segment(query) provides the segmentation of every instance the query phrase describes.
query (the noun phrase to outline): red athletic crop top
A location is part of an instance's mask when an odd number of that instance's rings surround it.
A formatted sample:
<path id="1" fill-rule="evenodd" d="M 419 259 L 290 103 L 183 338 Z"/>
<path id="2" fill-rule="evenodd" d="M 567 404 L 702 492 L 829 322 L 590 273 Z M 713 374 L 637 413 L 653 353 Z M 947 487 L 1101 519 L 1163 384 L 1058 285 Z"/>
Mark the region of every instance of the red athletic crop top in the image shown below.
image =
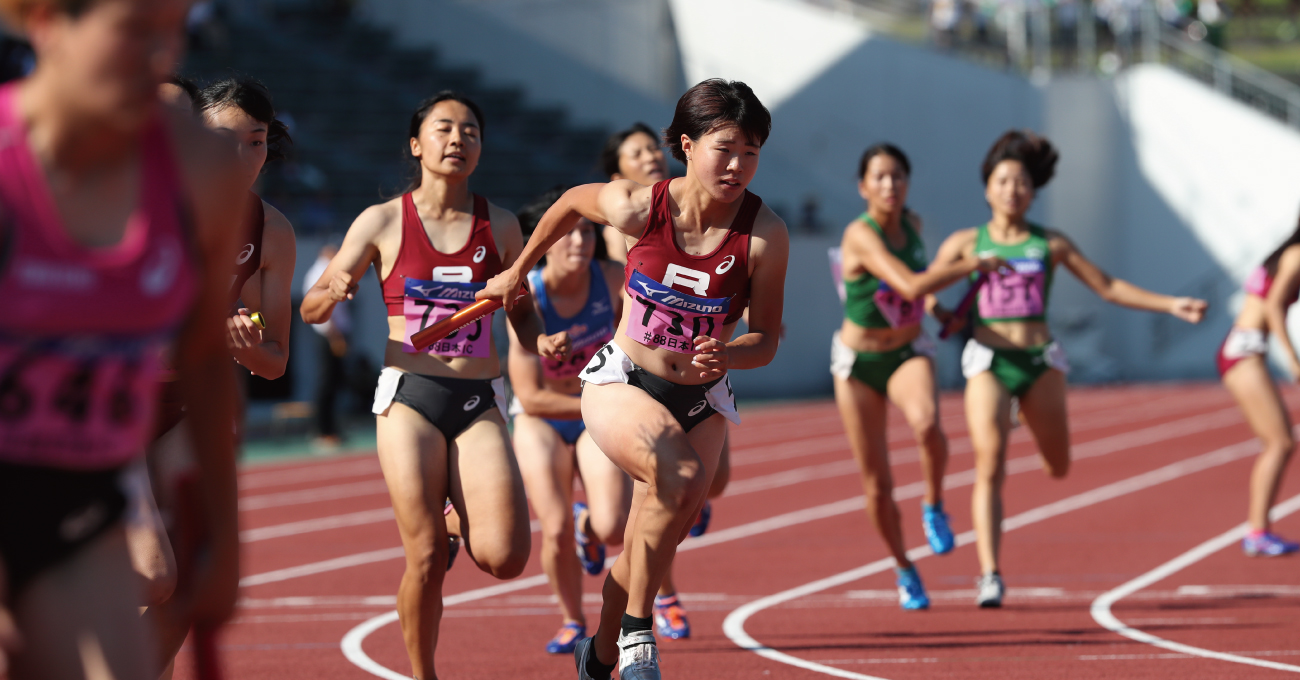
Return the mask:
<path id="1" fill-rule="evenodd" d="M 751 234 L 756 216 L 763 203 L 761 198 L 746 190 L 742 204 L 721 244 L 713 252 L 702 255 L 692 255 L 684 252 L 676 242 L 674 224 L 670 208 L 669 185 L 672 180 L 664 180 L 653 185 L 651 212 L 644 233 L 629 251 L 624 276 L 631 295 L 645 291 L 633 290 L 634 272 L 678 291 L 702 298 L 729 300 L 724 324 L 730 324 L 739 319 L 748 303 L 750 292 L 748 258 Z"/>
<path id="2" fill-rule="evenodd" d="M 402 196 L 402 239 L 394 265 L 388 276 L 380 279 L 383 297 L 390 316 L 403 316 L 407 279 L 470 283 L 483 283 L 502 271 L 502 264 L 492 234 L 487 200 L 478 194 L 473 196 L 474 202 L 471 234 L 465 245 L 455 253 L 441 253 L 432 246 L 416 209 L 411 193 Z"/>
<path id="3" fill-rule="evenodd" d="M 228 302 L 232 310 L 240 298 L 243 286 L 260 268 L 265 218 L 264 206 L 260 197 L 250 191 L 249 196 L 250 205 L 246 215 L 245 236 L 247 242 L 241 246 L 235 260 L 231 286 L 228 295 Z"/>

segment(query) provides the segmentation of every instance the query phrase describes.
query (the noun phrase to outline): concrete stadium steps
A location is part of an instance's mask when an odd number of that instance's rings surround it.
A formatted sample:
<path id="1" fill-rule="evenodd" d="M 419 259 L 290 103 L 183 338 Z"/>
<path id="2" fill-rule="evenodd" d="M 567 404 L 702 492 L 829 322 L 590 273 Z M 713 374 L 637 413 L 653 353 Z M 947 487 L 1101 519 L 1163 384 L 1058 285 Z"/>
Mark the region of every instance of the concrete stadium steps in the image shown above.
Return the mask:
<path id="1" fill-rule="evenodd" d="M 226 45 L 193 51 L 182 72 L 203 82 L 234 73 L 255 77 L 270 87 L 278 109 L 290 114 L 294 121 L 295 161 L 313 166 L 325 174 L 337 232 L 343 230 L 360 211 L 403 188 L 409 171 L 406 130 L 411 113 L 420 100 L 442 89 L 460 89 L 478 102 L 487 117 L 484 153 L 472 183 L 475 191 L 510 209 L 516 209 L 550 186 L 598 180 L 597 155 L 607 131 L 571 125 L 563 109 L 529 106 L 520 90 L 487 86 L 476 70 L 445 66 L 433 50 L 398 48 L 389 33 L 355 21 L 304 14 L 286 14 L 269 23 L 229 23 Z M 292 220 L 299 202 L 313 193 L 293 179 L 291 167 L 273 168 L 266 179 L 268 198 L 280 197 Z"/>

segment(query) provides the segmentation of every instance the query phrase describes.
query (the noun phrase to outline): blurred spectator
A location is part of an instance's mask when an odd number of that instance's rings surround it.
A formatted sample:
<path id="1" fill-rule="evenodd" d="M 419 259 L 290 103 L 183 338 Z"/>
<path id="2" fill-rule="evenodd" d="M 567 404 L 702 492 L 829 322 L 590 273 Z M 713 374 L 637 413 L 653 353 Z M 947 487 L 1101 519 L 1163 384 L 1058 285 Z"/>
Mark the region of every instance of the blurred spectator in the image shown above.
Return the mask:
<path id="1" fill-rule="evenodd" d="M 0 33 L 0 83 L 6 82 L 24 77 L 29 74 L 35 65 L 35 55 L 30 45 L 26 41 Z"/>
<path id="2" fill-rule="evenodd" d="M 807 233 L 816 233 L 821 230 L 820 219 L 820 207 L 818 197 L 814 194 L 809 194 L 805 198 L 800 208 L 798 227 L 799 231 Z"/>
<path id="3" fill-rule="evenodd" d="M 961 7 L 958 0 L 933 0 L 931 5 L 930 20 L 933 41 L 940 49 L 947 50 L 951 49 L 954 45 L 961 18 Z"/>
<path id="4" fill-rule="evenodd" d="M 346 300 L 335 307 L 330 320 L 324 323 L 312 325 L 316 340 L 316 353 L 319 363 L 317 372 L 318 380 L 315 402 L 315 414 L 317 433 L 316 445 L 326 449 L 337 448 L 342 442 L 336 414 L 336 404 L 338 396 L 345 386 L 344 358 L 348 352 L 348 336 L 351 330 L 349 304 Z M 302 290 L 304 294 L 318 281 L 338 251 L 337 245 L 327 244 L 321 250 L 317 259 L 308 270 L 303 280 Z"/>

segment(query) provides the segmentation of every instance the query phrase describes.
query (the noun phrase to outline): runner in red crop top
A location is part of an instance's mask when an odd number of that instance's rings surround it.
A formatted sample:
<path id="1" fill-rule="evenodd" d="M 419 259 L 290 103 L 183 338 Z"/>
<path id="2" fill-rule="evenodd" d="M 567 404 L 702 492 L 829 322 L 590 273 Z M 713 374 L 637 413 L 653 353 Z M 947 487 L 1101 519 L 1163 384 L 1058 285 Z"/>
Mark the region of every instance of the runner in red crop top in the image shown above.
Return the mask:
<path id="1" fill-rule="evenodd" d="M 161 346 L 173 343 L 184 390 L 201 410 L 192 427 L 208 561 L 188 578 L 181 599 L 168 613 L 185 626 L 194 618 L 215 627 L 229 615 L 238 586 L 238 552 L 233 445 L 234 383 L 219 335 L 227 276 L 217 264 L 235 253 L 229 225 L 239 189 L 225 177 L 236 160 L 230 150 L 183 113 L 161 109 L 154 93 L 162 78 L 155 65 L 177 61 L 186 9 L 182 2 L 88 2 L 70 14 L 61 2 L 40 1 L 0 4 L 6 24 L 36 36 L 37 67 L 29 78 L 0 91 L 0 305 L 0 579 L 25 644 L 3 663 L 12 679 L 80 677 L 83 671 L 63 651 L 100 649 L 105 675 L 125 680 L 154 680 L 160 671 L 139 608 L 139 584 L 132 570 L 121 520 L 125 499 L 119 487 L 120 470 L 141 453 L 151 431 Z"/>
<path id="2" fill-rule="evenodd" d="M 1300 295 L 1300 225 L 1292 235 L 1278 247 L 1248 276 L 1244 287 L 1247 294 L 1228 334 L 1218 351 L 1217 362 L 1222 381 L 1236 400 L 1263 446 L 1255 464 L 1249 485 L 1248 521 L 1251 530 L 1243 540 L 1243 551 L 1250 556 L 1276 556 L 1300 551 L 1300 543 L 1286 540 L 1272 533 L 1269 514 L 1276 500 L 1280 485 L 1295 447 L 1290 414 L 1268 367 L 1269 338 L 1275 339 L 1288 365 L 1287 377 L 1293 382 L 1300 382 L 1300 359 L 1286 325 L 1288 311 Z"/>
<path id="3" fill-rule="evenodd" d="M 568 192 L 545 214 L 519 258 L 478 295 L 514 305 L 512 292 L 549 247 L 570 230 L 579 217 L 611 226 L 637 242 L 629 249 L 623 314 L 614 340 L 601 349 L 583 371 L 583 417 L 599 448 L 636 481 L 625 550 L 610 571 L 599 630 L 576 647 L 580 678 L 605 679 L 617 663 L 622 677 L 659 678 L 658 653 L 651 630 L 652 599 L 705 498 L 725 435 L 724 417 L 738 423 L 727 371 L 764 366 L 774 357 L 779 338 L 789 240 L 784 223 L 746 188 L 757 170 L 760 150 L 770 130 L 770 115 L 746 84 L 715 79 L 699 83 L 682 96 L 664 139 L 677 159 L 687 164 L 686 176 L 647 187 L 628 180 L 578 187 Z M 749 332 L 733 339 L 734 325 L 749 304 Z"/>
<path id="4" fill-rule="evenodd" d="M 456 332 L 426 350 L 418 351 L 409 343 L 412 334 L 474 301 L 475 292 L 504 265 L 513 265 L 523 245 L 517 219 L 511 213 L 470 192 L 469 181 L 481 155 L 484 123 L 480 109 L 464 95 L 446 91 L 422 102 L 410 120 L 410 149 L 420 168 L 419 180 L 409 193 L 367 209 L 353 222 L 338 253 L 301 304 L 304 322 L 327 321 L 336 302 L 353 297 L 357 282 L 373 262 L 389 314 L 388 345 L 373 408 L 377 418 L 378 452 L 409 559 L 398 596 L 408 653 L 415 678 L 435 678 L 434 657 L 441 612 L 441 586 L 451 545 L 442 502 L 449 496 L 460 524 L 474 527 L 468 551 L 480 568 L 498 578 L 512 578 L 522 572 L 530 551 L 530 525 L 524 490 L 504 421 L 504 393 L 490 316 Z M 508 316 L 525 348 L 535 351 L 541 324 L 529 305 L 520 305 Z"/>

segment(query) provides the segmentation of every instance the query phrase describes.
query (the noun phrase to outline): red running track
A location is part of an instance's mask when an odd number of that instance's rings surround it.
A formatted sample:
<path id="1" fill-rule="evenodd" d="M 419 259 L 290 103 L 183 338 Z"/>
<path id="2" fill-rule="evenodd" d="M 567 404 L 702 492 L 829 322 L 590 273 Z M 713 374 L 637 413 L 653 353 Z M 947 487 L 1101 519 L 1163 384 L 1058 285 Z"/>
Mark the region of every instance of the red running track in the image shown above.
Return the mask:
<path id="1" fill-rule="evenodd" d="M 945 557 L 924 556 L 917 563 L 934 603 L 928 612 L 899 611 L 886 552 L 862 511 L 861 488 L 832 402 L 818 402 L 745 409 L 745 424 L 734 429 L 734 477 L 726 496 L 716 500 L 710 533 L 682 544 L 677 582 L 692 618 L 693 639 L 661 642 L 665 678 L 1161 677 L 1194 678 L 1279 677 L 1300 664 L 1300 558 L 1245 559 L 1234 541 L 1120 598 L 1110 610 L 1122 624 L 1184 647 L 1174 652 L 1107 631 L 1090 613 L 1094 600 L 1237 526 L 1245 517 L 1247 480 L 1256 446 L 1228 394 L 1216 384 L 1072 389 L 1069 401 L 1076 461 L 1067 480 L 1052 480 L 1041 473 L 1026 431 L 1016 431 L 1009 453 L 1003 571 L 1010 592 L 1001 611 L 974 608 L 975 546 L 965 543 Z M 258 467 L 240 473 L 245 585 L 237 615 L 220 642 L 231 679 L 375 679 L 358 662 L 392 678 L 409 671 L 397 624 L 385 623 L 402 570 L 400 543 L 374 455 Z M 505 583 L 487 577 L 463 555 L 446 580 L 447 607 L 438 657 L 440 678 L 575 678 L 571 657 L 551 657 L 541 650 L 560 622 L 536 560 L 521 577 Z M 946 501 L 956 532 L 968 532 L 971 457 L 958 395 L 944 395 L 943 412 L 952 447 Z M 910 545 L 925 545 L 919 522 L 920 471 L 910 435 L 895 412 L 890 421 L 895 481 Z M 1204 657 L 1196 649 L 1277 664 L 1270 668 Z M 599 610 L 599 578 L 585 579 L 590 620 Z M 1300 537 L 1299 512 L 1277 522 L 1279 533 Z M 1284 501 L 1300 493 L 1294 471 L 1279 495 Z"/>

